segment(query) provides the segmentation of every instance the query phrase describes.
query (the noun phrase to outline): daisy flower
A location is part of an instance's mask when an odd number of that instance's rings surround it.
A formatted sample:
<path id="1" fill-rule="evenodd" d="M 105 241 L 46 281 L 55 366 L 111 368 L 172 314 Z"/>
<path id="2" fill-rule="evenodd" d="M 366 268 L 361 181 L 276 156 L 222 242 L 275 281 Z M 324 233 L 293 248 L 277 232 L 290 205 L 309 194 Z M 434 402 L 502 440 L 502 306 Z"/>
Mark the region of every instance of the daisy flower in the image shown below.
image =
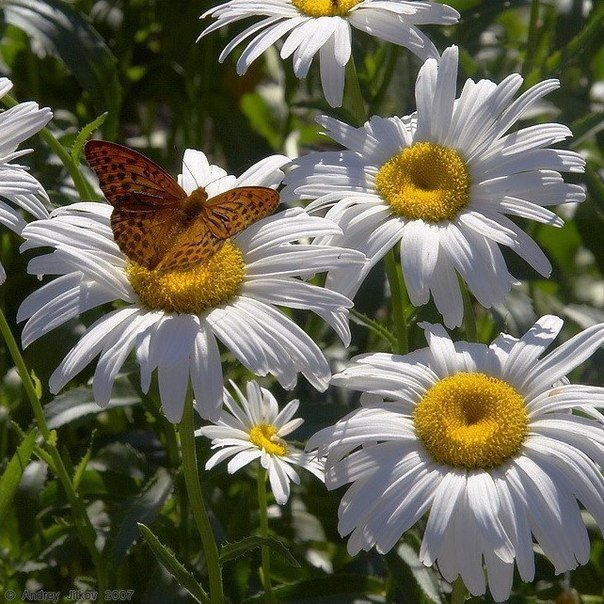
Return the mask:
<path id="1" fill-rule="evenodd" d="M 348 148 L 339 152 L 313 153 L 298 159 L 285 180 L 284 199 L 314 199 L 307 212 L 332 206 L 326 215 L 342 227 L 343 234 L 319 240 L 364 251 L 368 259 L 362 270 L 337 270 L 329 273 L 326 285 L 352 298 L 371 268 L 400 241 L 400 255 L 405 282 L 411 301 L 416 307 L 427 303 L 431 295 L 448 328 L 462 325 L 463 305 L 457 275 L 462 277 L 482 307 L 499 304 L 516 280 L 510 275 L 499 245 L 508 246 L 545 277 L 551 273 L 551 264 L 536 243 L 505 214 L 517 216 L 560 227 L 563 221 L 544 206 L 582 201 L 585 196 L 581 187 L 563 182 L 560 172 L 582 172 L 585 162 L 577 153 L 548 147 L 572 135 L 568 127 L 558 124 L 541 124 L 510 132 L 510 128 L 544 96 L 559 86 L 558 80 L 548 80 L 536 85 L 512 101 L 524 79 L 515 73 L 500 83 L 467 80 L 459 98 L 455 99 L 458 55 L 456 46 L 445 50 L 440 61 L 429 59 L 420 70 L 416 87 L 417 112 L 409 117 L 373 118 L 358 129 L 326 116 L 318 119 L 331 138 Z"/>
<path id="2" fill-rule="evenodd" d="M 0 223 L 20 235 L 26 223 L 17 208 L 9 205 L 6 201 L 28 212 L 36 218 L 48 218 L 48 212 L 44 204 L 49 199 L 41 184 L 27 172 L 27 166 L 10 163 L 14 160 L 32 151 L 31 149 L 17 150 L 18 145 L 42 129 L 52 119 L 52 112 L 47 108 L 40 108 L 36 102 L 22 102 L 7 110 L 0 113 L 0 198 Z M 0 76 L 0 98 L 4 97 L 11 89 L 13 85 L 9 79 Z M 5 270 L 0 263 L 0 284 L 6 280 Z"/>
<path id="3" fill-rule="evenodd" d="M 286 503 L 290 494 L 290 483 L 300 484 L 299 476 L 292 466 L 303 467 L 323 481 L 324 476 L 321 464 L 314 453 L 305 453 L 286 442 L 284 438 L 302 424 L 304 420 L 300 418 L 293 419 L 299 405 L 299 400 L 292 400 L 279 412 L 278 404 L 274 396 L 266 389 L 259 386 L 257 382 L 249 381 L 246 387 L 247 398 L 232 381 L 232 387 L 239 398 L 240 404 L 224 388 L 224 403 L 225 407 L 215 425 L 199 428 L 194 434 L 212 439 L 212 448 L 219 450 L 206 462 L 206 470 L 210 470 L 226 459 L 230 459 L 227 468 L 230 475 L 257 459 L 267 471 L 270 484 L 277 503 L 281 505 Z"/>
<path id="4" fill-rule="evenodd" d="M 563 325 L 560 318 L 546 315 L 519 340 L 503 333 L 489 345 L 452 341 L 442 326 L 424 324 L 428 347 L 407 355 L 371 354 L 357 357 L 348 368 L 333 377 L 332 384 L 361 392 L 362 407 L 310 439 L 308 445 L 326 456 L 326 485 L 330 490 L 352 482 L 339 507 L 339 532 L 349 536 L 348 549 L 352 555 L 375 546 L 379 553 L 387 552 L 425 513 L 429 513 L 419 557 L 427 567 L 435 563 L 447 582 L 460 576 L 472 595 L 482 595 L 486 590 L 484 563 L 492 596 L 499 602 L 509 597 L 515 564 L 523 581 L 532 581 L 535 573 L 532 534 L 559 574 L 589 561 L 590 545 L 578 501 L 592 514 L 600 528 L 604 530 L 604 417 L 595 408 L 604 405 L 604 388 L 572 384 L 564 377 L 604 343 L 604 323 L 590 328 L 543 356 Z"/>
<path id="5" fill-rule="evenodd" d="M 351 339 L 346 315 L 352 303 L 342 295 L 308 283 L 300 278 L 334 268 L 342 262 L 361 262 L 358 252 L 296 242 L 303 238 L 339 232 L 339 228 L 329 220 L 308 216 L 301 208 L 287 210 L 258 221 L 227 242 L 208 261 L 186 270 L 148 270 L 130 261 L 117 247 L 110 225 L 111 205 L 103 203 L 77 203 L 54 210 L 50 219 L 37 221 L 25 227 L 23 249 L 52 247 L 54 251 L 32 259 L 27 270 L 38 275 L 59 275 L 30 295 L 19 308 L 18 321 L 28 319 L 21 334 L 24 347 L 60 325 L 95 307 L 117 302 L 117 308 L 104 314 L 90 326 L 52 375 L 49 382 L 51 393 L 57 393 L 98 355 L 93 381 L 93 395 L 99 405 L 108 405 L 115 378 L 132 349 L 140 366 L 142 390 L 147 391 L 156 368 L 164 413 L 171 422 L 180 421 L 189 377 L 201 416 L 215 420 L 220 414 L 223 383 L 218 340 L 243 364 L 257 375 L 273 374 L 286 389 L 295 386 L 298 371 L 303 373 L 313 386 L 324 391 L 330 379 L 330 369 L 322 352 L 306 333 L 276 307 L 311 310 L 328 322 L 346 343 Z M 263 159 L 237 178 L 208 163 L 204 153 L 187 149 L 183 162 L 186 169 L 178 181 L 188 194 L 202 185 L 210 197 L 237 186 L 278 186 L 283 176 L 282 166 L 290 160 L 282 155 Z"/>
<path id="6" fill-rule="evenodd" d="M 213 16 L 218 20 L 203 31 L 200 38 L 231 23 L 251 17 L 263 17 L 259 21 L 234 37 L 220 54 L 219 61 L 223 62 L 230 52 L 243 41 L 252 38 L 237 62 L 237 74 L 243 75 L 255 59 L 282 37 L 287 36 L 281 48 L 280 55 L 284 60 L 293 54 L 293 70 L 298 78 L 306 78 L 315 54 L 319 52 L 321 81 L 326 100 L 334 108 L 342 105 L 345 68 L 351 57 L 351 26 L 376 37 L 407 48 L 422 59 L 439 56 L 435 46 L 416 26 L 430 24 L 446 25 L 458 22 L 459 14 L 452 8 L 440 3 L 396 0 L 266 0 L 262 2 L 251 2 L 247 0 L 231 0 L 204 13 L 201 17 Z"/>

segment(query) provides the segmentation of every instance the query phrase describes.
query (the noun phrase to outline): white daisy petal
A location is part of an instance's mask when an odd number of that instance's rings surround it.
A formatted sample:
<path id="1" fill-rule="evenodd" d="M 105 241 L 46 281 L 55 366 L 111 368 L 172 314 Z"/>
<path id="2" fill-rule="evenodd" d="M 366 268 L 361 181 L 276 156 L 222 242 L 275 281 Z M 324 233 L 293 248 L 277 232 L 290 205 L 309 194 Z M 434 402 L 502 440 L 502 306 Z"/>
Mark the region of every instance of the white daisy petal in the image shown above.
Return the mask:
<path id="1" fill-rule="evenodd" d="M 158 369 L 158 382 L 160 395 L 163 409 L 167 419 L 173 423 L 179 422 L 182 416 L 187 391 L 189 374 L 189 368 L 188 359 L 182 359 L 174 365 L 159 364 Z"/>
<path id="2" fill-rule="evenodd" d="M 289 497 L 290 492 L 289 481 L 287 474 L 284 470 L 279 460 L 276 460 L 271 457 L 269 462 L 268 471 L 269 480 L 276 502 L 281 505 L 285 504 Z"/>
<path id="3" fill-rule="evenodd" d="M 225 47 L 221 52 L 218 59 L 220 63 L 223 63 L 231 52 L 242 42 L 257 33 L 279 22 L 280 21 L 279 17 L 269 17 L 247 28 L 235 36 Z M 218 29 L 222 26 L 219 22 L 215 22 L 206 29 L 202 35 L 206 35 Z M 224 19 L 224 26 L 230 22 L 240 20 L 243 16 L 235 16 Z"/>
<path id="4" fill-rule="evenodd" d="M 464 473 L 452 471 L 446 474 L 438 486 L 433 500 L 420 551 L 420 560 L 428 566 L 432 565 L 441 552 L 441 545 L 452 515 L 458 503 L 458 499 L 466 487 L 466 477 Z"/>
<path id="5" fill-rule="evenodd" d="M 343 19 L 338 19 L 336 25 L 334 33 L 334 56 L 337 64 L 343 67 L 346 66 L 351 56 L 351 29 L 349 23 Z"/>
<path id="6" fill-rule="evenodd" d="M 337 61 L 336 50 L 335 32 L 325 43 L 320 50 L 320 69 L 322 86 L 327 102 L 333 107 L 338 107 L 342 105 L 342 101 L 344 89 L 344 83 L 345 67 Z"/>
<path id="7" fill-rule="evenodd" d="M 191 381 L 195 398 L 196 408 L 200 415 L 205 419 L 216 421 L 220 415 L 223 384 L 219 350 L 215 339 L 207 326 L 202 326 L 196 336 L 191 361 Z"/>
<path id="8" fill-rule="evenodd" d="M 134 346 L 138 333 L 143 330 L 155 317 L 144 314 L 139 314 L 132 317 L 126 324 L 122 323 L 120 330 L 114 329 L 115 338 L 107 339 L 97 363 L 93 379 L 93 394 L 96 401 L 101 407 L 108 404 L 111 396 L 111 392 L 116 376 L 123 365 L 128 355 Z"/>
<path id="9" fill-rule="evenodd" d="M 232 474 L 243 467 L 261 456 L 261 451 L 254 449 L 247 449 L 236 454 L 229 462 L 227 468 L 229 474 Z"/>
<path id="10" fill-rule="evenodd" d="M 235 455 L 240 452 L 248 449 L 249 448 L 246 444 L 241 446 L 227 446 L 221 449 L 211 456 L 206 463 L 205 468 L 206 470 L 210 470 L 223 461 Z"/>
<path id="11" fill-rule="evenodd" d="M 517 497 L 508 484 L 504 474 L 497 472 L 493 476 L 498 493 L 501 510 L 501 520 L 514 546 L 516 561 L 521 578 L 526 582 L 534 580 L 535 566 L 531 533 L 527 516 L 526 501 L 519 502 Z"/>
<path id="12" fill-rule="evenodd" d="M 439 254 L 439 243 L 438 228 L 419 221 L 411 221 L 405 225 L 402 234 L 400 253 L 403 274 L 411 302 L 415 306 L 420 306 L 428 302 L 430 294 L 430 286 Z"/>
<path id="13" fill-rule="evenodd" d="M 28 318 L 21 335 L 22 343 L 24 348 L 53 329 L 76 317 L 90 309 L 115 300 L 114 293 L 87 281 L 83 281 L 81 273 L 70 273 L 59 278 L 33 293 L 24 300 L 20 309 L 24 311 L 18 315 L 17 320 L 21 321 Z M 38 308 L 35 312 L 27 312 L 31 307 Z M 55 285 L 59 285 L 58 289 Z"/>
<path id="14" fill-rule="evenodd" d="M 505 532 L 499 519 L 500 507 L 499 500 L 494 482 L 489 474 L 485 472 L 469 473 L 466 485 L 469 503 L 483 537 L 492 548 L 493 552 L 504 562 L 512 562 L 514 558 L 514 549 Z"/>
<path id="15" fill-rule="evenodd" d="M 488 550 L 484 552 L 485 565 L 487 570 L 489 589 L 495 601 L 502 602 L 506 600 L 511 592 L 514 574 L 514 563 L 505 562 Z"/>
<path id="16" fill-rule="evenodd" d="M 55 394 L 101 352 L 108 342 L 114 341 L 116 331 L 126 323 L 136 318 L 141 313 L 140 309 L 134 307 L 115 310 L 97 320 L 86 332 L 76 346 L 72 349 L 50 377 L 49 384 L 50 391 Z"/>
<path id="17" fill-rule="evenodd" d="M 526 376 L 538 358 L 553 342 L 562 328 L 564 322 L 558 317 L 550 315 L 540 318 L 531 329 L 516 342 L 507 355 L 502 368 L 502 375 L 511 382 L 522 386 L 521 376 Z"/>
<path id="18" fill-rule="evenodd" d="M 42 129 L 51 120 L 53 113 L 47 108 L 40 108 L 35 102 L 22 102 L 0 113 L 0 195 L 3 199 L 0 203 L 0 224 L 20 235 L 27 223 L 21 214 L 20 208 L 36 218 L 48 218 L 47 204 L 48 196 L 40 183 L 26 171 L 27 167 L 10 163 L 25 154 L 30 153 L 31 149 L 17 150 L 19 145 Z M 12 82 L 7 78 L 0 78 L 0 98 L 6 95 L 12 88 Z M 6 280 L 6 272 L 0 263 L 0 284 Z"/>
<path id="19" fill-rule="evenodd" d="M 588 328 L 566 342 L 535 364 L 526 376 L 523 388 L 529 397 L 541 390 L 548 388 L 592 355 L 596 349 L 604 344 L 604 323 Z"/>
<path id="20" fill-rule="evenodd" d="M 321 50 L 323 46 L 331 40 L 334 32 L 334 26 L 332 18 L 320 17 L 315 21 L 307 21 L 304 25 L 305 29 L 304 38 L 293 54 L 293 67 L 295 75 L 299 78 L 306 78 L 315 54 Z"/>
<path id="21" fill-rule="evenodd" d="M 237 63 L 237 72 L 239 76 L 245 74 L 251 63 L 255 60 L 280 38 L 292 29 L 304 22 L 303 18 L 290 20 L 269 26 L 251 42 L 250 42 L 241 55 Z"/>

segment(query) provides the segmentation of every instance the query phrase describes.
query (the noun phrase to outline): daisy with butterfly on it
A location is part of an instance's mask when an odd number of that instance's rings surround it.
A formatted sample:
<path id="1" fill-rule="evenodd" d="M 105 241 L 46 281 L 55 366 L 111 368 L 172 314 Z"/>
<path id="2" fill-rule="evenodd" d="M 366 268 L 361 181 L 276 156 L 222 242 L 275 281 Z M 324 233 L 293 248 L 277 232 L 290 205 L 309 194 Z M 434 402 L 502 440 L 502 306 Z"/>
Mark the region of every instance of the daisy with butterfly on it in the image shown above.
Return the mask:
<path id="1" fill-rule="evenodd" d="M 460 14 L 448 5 L 435 2 L 395 0 L 266 0 L 260 4 L 247 0 L 230 0 L 203 13 L 202 18 L 209 16 L 218 19 L 203 31 L 198 40 L 224 26 L 252 17 L 261 19 L 238 34 L 230 41 L 219 56 L 221 64 L 235 47 L 246 40 L 251 39 L 237 61 L 237 74 L 244 75 L 252 62 L 280 39 L 285 38 L 280 51 L 281 58 L 285 59 L 293 55 L 293 69 L 297 78 L 306 78 L 315 55 L 319 52 L 321 83 L 326 100 L 333 107 L 342 106 L 346 66 L 352 58 L 352 32 L 353 28 L 391 43 L 407 48 L 423 60 L 439 56 L 436 47 L 418 27 L 422 25 L 451 25 L 457 22 Z"/>
<path id="2" fill-rule="evenodd" d="M 48 217 L 48 211 L 45 204 L 49 199 L 41 183 L 27 172 L 27 167 L 12 162 L 22 156 L 31 152 L 31 149 L 17 150 L 18 145 L 41 130 L 51 119 L 53 114 L 49 108 L 40 108 L 37 103 L 30 101 L 20 103 L 0 113 L 0 198 L 0 224 L 19 234 L 27 223 L 19 212 L 19 208 L 39 219 Z M 14 85 L 8 78 L 0 77 L 0 98 L 5 97 Z M 0 284 L 6 280 L 5 270 L 0 263 Z"/>
<path id="3" fill-rule="evenodd" d="M 80 314 L 111 302 L 120 302 L 119 307 L 105 314 L 90 326 L 50 377 L 50 391 L 56 393 L 98 356 L 92 384 L 94 399 L 103 406 L 110 402 L 113 383 L 131 350 L 139 363 L 142 390 L 147 392 L 155 369 L 164 412 L 171 423 L 180 421 L 190 380 L 198 411 L 205 418 L 218 419 L 222 403 L 223 380 L 218 340 L 250 371 L 261 376 L 272 373 L 283 387 L 292 389 L 300 371 L 318 390 L 326 389 L 331 373 L 323 353 L 305 332 L 279 310 L 278 306 L 311 310 L 328 322 L 347 345 L 350 339 L 347 312 L 352 303 L 342 295 L 303 281 L 307 277 L 347 264 L 362 263 L 362 255 L 350 250 L 299 243 L 301 239 L 340 233 L 339 228 L 327 219 L 309 216 L 299 207 L 270 215 L 278 203 L 277 189 L 289 158 L 279 155 L 266 157 L 237 178 L 211 164 L 201 151 L 186 150 L 178 183 L 154 163 L 135 151 L 110 143 L 91 141 L 86 148 L 86 156 L 98 175 L 103 192 L 112 204 L 82 202 L 56 209 L 49 219 L 36 221 L 24 229 L 24 249 L 52 247 L 53 251 L 34 258 L 27 267 L 31 274 L 58 276 L 30 295 L 19 308 L 18 321 L 27 320 L 21 335 L 24 347 Z"/>

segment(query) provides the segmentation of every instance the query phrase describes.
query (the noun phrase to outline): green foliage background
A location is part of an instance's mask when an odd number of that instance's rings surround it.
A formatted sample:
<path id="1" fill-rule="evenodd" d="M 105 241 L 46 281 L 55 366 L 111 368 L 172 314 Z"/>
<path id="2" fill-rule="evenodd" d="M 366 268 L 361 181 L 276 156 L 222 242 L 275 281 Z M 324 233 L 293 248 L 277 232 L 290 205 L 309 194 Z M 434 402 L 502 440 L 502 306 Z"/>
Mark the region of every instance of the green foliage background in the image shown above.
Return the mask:
<path id="1" fill-rule="evenodd" d="M 326 147 L 312 116 L 326 110 L 350 121 L 346 108 L 333 112 L 322 99 L 316 65 L 305 82 L 298 81 L 272 48 L 243 78 L 235 74 L 236 53 L 221 66 L 217 60 L 220 50 L 243 24 L 194 42 L 204 25 L 197 17 L 214 3 L 165 0 L 5 0 L 0 3 L 0 73 L 13 79 L 18 100 L 32 99 L 54 110 L 51 131 L 69 149 L 80 130 L 104 112 L 107 116 L 95 135 L 134 146 L 176 174 L 184 148 L 198 148 L 234 174 L 268 154 Z M 587 185 L 587 201 L 574 212 L 562 210 L 568 221 L 562 230 L 525 224 L 555 265 L 552 278 L 546 282 L 513 255 L 506 256 L 512 273 L 524 281 L 500 309 L 478 311 L 479 336 L 486 342 L 502 329 L 518 336 L 539 316 L 552 311 L 568 319 L 564 337 L 604 318 L 604 183 L 604 5 L 603 1 L 448 0 L 463 15 L 458 27 L 426 29 L 440 50 L 453 43 L 462 48 L 460 81 L 466 78 L 500 80 L 515 70 L 526 76 L 525 88 L 546 77 L 560 78 L 561 86 L 533 120 L 567 123 L 575 135 L 569 145 L 588 159 L 587 173 L 571 179 Z M 174 429 L 160 414 L 157 392 L 141 399 L 134 363 L 119 377 L 112 408 L 102 412 L 92 402 L 87 373 L 54 400 L 46 389 L 48 376 L 98 312 L 90 312 L 38 341 L 26 351 L 26 362 L 40 380 L 47 416 L 84 497 L 106 559 L 112 561 L 111 587 L 135 590 L 132 602 L 190 602 L 191 598 L 158 563 L 138 531 L 137 521 L 148 525 L 197 579 L 205 582 L 204 560 L 187 504 Z M 94 588 L 92 564 L 75 531 L 64 493 L 40 457 L 32 436 L 23 437 L 34 418 L 7 350 L 0 345 L 0 601 L 5 589 L 41 588 L 65 593 L 74 588 Z M 286 556 L 273 555 L 273 579 L 282 602 L 444 602 L 438 575 L 417 563 L 420 531 L 408 533 L 397 550 L 384 557 L 373 552 L 350 559 L 336 528 L 340 492 L 328 493 L 321 484 L 306 475 L 288 504 L 269 523 L 300 566 L 292 565 Z M 411 54 L 354 31 L 354 53 L 363 93 L 372 114 L 403 115 L 414 110 L 414 83 L 420 63 Z M 555 577 L 550 563 L 537 552 L 537 577 L 531 586 L 516 580 L 512 602 L 603 602 L 604 542 L 592 520 L 586 518 L 592 540 L 591 562 L 565 578 Z M 259 530 L 253 468 L 230 477 L 220 468 L 202 476 L 219 542 L 235 542 Z M 335 370 L 354 353 L 389 349 L 389 341 L 362 317 L 367 315 L 390 327 L 382 267 L 376 267 L 357 298 L 352 347 L 345 352 L 332 333 L 302 312 L 294 316 L 320 342 Z M 300 397 L 305 424 L 296 434 L 300 441 L 354 407 L 357 401 L 333 389 L 319 395 L 303 380 L 293 394 L 273 389 L 280 402 Z M 18 255 L 19 237 L 3 230 L 0 253 L 10 278 L 0 289 L 0 299 L 15 335 L 21 330 L 14 320 L 19 304 L 38 282 L 25 271 L 28 254 Z M 57 206 L 79 199 L 68 174 L 47 145 L 34 138 L 35 153 L 25 158 Z M 225 591 L 232 602 L 262 602 L 257 548 L 225 563 Z M 604 353 L 599 353 L 577 371 L 574 380 L 602 385 Z M 225 353 L 225 376 L 241 383 L 250 376 Z M 439 320 L 431 305 L 417 311 L 410 320 Z M 198 440 L 199 459 L 208 459 L 209 442 Z M 421 331 L 415 330 L 413 347 L 423 346 Z"/>

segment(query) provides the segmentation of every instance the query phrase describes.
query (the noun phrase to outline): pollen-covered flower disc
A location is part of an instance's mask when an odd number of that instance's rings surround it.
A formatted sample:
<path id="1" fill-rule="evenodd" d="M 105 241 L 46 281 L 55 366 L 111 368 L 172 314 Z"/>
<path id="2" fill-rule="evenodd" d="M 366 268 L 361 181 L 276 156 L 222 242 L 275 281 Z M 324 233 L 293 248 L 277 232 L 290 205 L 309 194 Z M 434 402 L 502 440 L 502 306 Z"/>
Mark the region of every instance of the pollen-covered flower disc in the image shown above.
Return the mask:
<path id="1" fill-rule="evenodd" d="M 351 57 L 353 28 L 391 43 L 405 47 L 422 59 L 439 56 L 436 47 L 418 27 L 429 24 L 448 25 L 458 22 L 459 14 L 450 6 L 437 2 L 394 0 L 268 0 L 258 3 L 247 0 L 230 0 L 207 11 L 202 17 L 211 16 L 218 19 L 203 31 L 200 38 L 220 28 L 246 18 L 261 19 L 237 35 L 230 41 L 219 56 L 219 61 L 223 62 L 236 46 L 251 39 L 237 61 L 237 74 L 242 75 L 257 58 L 280 39 L 284 38 L 280 53 L 283 60 L 293 55 L 293 68 L 297 78 L 306 78 L 315 55 L 319 53 L 321 81 L 326 100 L 333 108 L 342 105 L 345 69 Z"/>
<path id="2" fill-rule="evenodd" d="M 342 227 L 343 235 L 319 241 L 358 249 L 368 256 L 363 270 L 337 270 L 329 273 L 326 285 L 353 298 L 369 271 L 398 242 L 405 283 L 413 306 L 422 306 L 432 297 L 448 328 L 462 324 L 463 306 L 458 279 L 460 275 L 481 305 L 487 308 L 500 303 L 516 281 L 509 273 L 500 245 L 509 247 L 542 275 L 549 276 L 552 267 L 540 247 L 508 215 L 560 227 L 564 222 L 546 206 L 581 201 L 586 197 L 581 186 L 565 183 L 560 172 L 582 172 L 585 162 L 578 153 L 550 147 L 572 135 L 568 128 L 562 124 L 544 123 L 509 132 L 516 122 L 525 117 L 541 98 L 558 87 L 556 79 L 537 84 L 513 100 L 524 79 L 514 73 L 499 83 L 467 80 L 460 96 L 456 98 L 458 48 L 447 48 L 439 62 L 429 58 L 420 71 L 416 85 L 417 113 L 401 118 L 372 117 L 362 128 L 354 128 L 328 116 L 318 119 L 330 137 L 348 149 L 338 152 L 312 153 L 297 159 L 284 180 L 283 200 L 314 200 L 306 209 L 311 212 L 328 208 L 327 216 Z"/>
<path id="3" fill-rule="evenodd" d="M 186 268 L 206 261 L 221 248 L 225 240 L 243 230 L 252 223 L 273 213 L 279 203 L 279 193 L 269 187 L 238 187 L 209 198 L 204 186 L 199 186 L 188 195 L 174 179 L 155 163 L 136 151 L 108 141 L 94 140 L 86 143 L 85 152 L 87 161 L 98 177 L 101 188 L 107 199 L 114 207 L 111 217 L 111 225 L 116 243 L 131 260 L 148 269 L 165 269 Z"/>
<path id="4" fill-rule="evenodd" d="M 518 340 L 503 333 L 489 345 L 452 341 L 442 326 L 423 324 L 429 347 L 401 356 L 381 353 L 358 356 L 346 369 L 332 378 L 333 385 L 361 392 L 361 408 L 311 437 L 307 446 L 326 456 L 326 486 L 332 490 L 352 482 L 339 507 L 339 532 L 349 536 L 348 549 L 352 555 L 374 547 L 381 553 L 388 552 L 419 519 L 428 514 L 419 557 L 426 566 L 437 565 L 445 580 L 452 582 L 459 576 L 473 595 L 485 594 L 487 583 L 496 602 L 510 596 L 515 564 L 522 580 L 530 583 L 534 577 L 533 537 L 559 574 L 588 562 L 590 551 L 589 538 L 581 515 L 580 502 L 604 531 L 604 417 L 597 409 L 604 406 L 604 388 L 571 384 L 565 376 L 594 353 L 604 342 L 604 324 L 593 326 L 574 337 L 548 354 L 544 354 L 560 331 L 563 322 L 556 316 L 545 316 Z"/>
<path id="5" fill-rule="evenodd" d="M 113 383 L 130 352 L 134 351 L 140 367 L 142 388 L 146 392 L 156 369 L 163 410 L 170 421 L 179 422 L 189 380 L 192 384 L 198 411 L 205 417 L 215 419 L 220 415 L 223 382 L 218 340 L 256 375 L 272 373 L 285 388 L 293 388 L 299 371 L 318 389 L 326 389 L 330 376 L 329 365 L 318 347 L 305 332 L 277 308 L 281 306 L 311 310 L 327 321 L 347 344 L 350 337 L 346 310 L 353 304 L 342 295 L 303 281 L 310 275 L 335 268 L 341 263 L 362 264 L 363 256 L 355 251 L 301 243 L 299 239 L 336 234 L 340 229 L 327 219 L 308 216 L 302 209 L 290 209 L 261 219 L 233 235 L 221 240 L 213 254 L 197 263 L 164 263 L 182 242 L 175 236 L 157 264 L 126 255 L 115 242 L 112 217 L 116 210 L 125 215 L 140 198 L 135 214 L 154 202 L 140 193 L 133 186 L 122 200 L 112 199 L 116 206 L 100 203 L 79 203 L 57 209 L 49 218 L 26 226 L 24 248 L 53 248 L 52 252 L 32 259 L 27 270 L 38 275 L 59 275 L 26 298 L 19 311 L 18 320 L 28 319 L 22 334 L 24 347 L 69 320 L 109 302 L 122 302 L 91 325 L 50 378 L 50 389 L 55 394 L 97 356 L 92 390 L 97 403 L 105 406 L 110 400 Z M 283 176 L 282 167 L 290 161 L 285 156 L 271 156 L 257 163 L 237 178 L 208 163 L 204 153 L 187 149 L 178 183 L 188 200 L 202 187 L 208 199 L 225 199 L 232 191 L 254 188 L 278 188 Z M 109 173 L 101 171 L 104 189 L 110 188 Z M 178 214 L 181 201 L 172 208 Z M 220 228 L 214 222 L 210 230 Z M 137 172 L 129 167 L 131 177 Z"/>
<path id="6" fill-rule="evenodd" d="M 225 389 L 224 394 L 224 403 L 225 407 L 215 425 L 205 426 L 196 431 L 196 435 L 212 438 L 212 448 L 218 451 L 206 462 L 206 469 L 210 470 L 223 461 L 230 459 L 227 470 L 231 474 L 257 459 L 267 471 L 270 484 L 277 504 L 286 504 L 290 494 L 290 483 L 300 484 L 300 478 L 293 466 L 305 468 L 321 480 L 324 480 L 323 465 L 314 453 L 305 453 L 284 439 L 304 422 L 301 418 L 293 419 L 299 405 L 299 400 L 291 400 L 280 412 L 275 397 L 266 389 L 259 386 L 257 382 L 251 380 L 247 384 L 245 396 L 233 382 L 231 385 L 241 404 Z"/>

